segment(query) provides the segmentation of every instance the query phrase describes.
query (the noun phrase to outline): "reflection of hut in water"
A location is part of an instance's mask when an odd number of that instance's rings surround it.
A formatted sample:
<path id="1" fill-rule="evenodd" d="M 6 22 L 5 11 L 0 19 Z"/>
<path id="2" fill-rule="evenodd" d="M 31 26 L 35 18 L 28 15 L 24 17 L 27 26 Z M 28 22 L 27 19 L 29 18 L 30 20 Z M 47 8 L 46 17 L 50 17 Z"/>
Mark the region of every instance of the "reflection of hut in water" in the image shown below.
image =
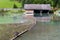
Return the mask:
<path id="1" fill-rule="evenodd" d="M 35 16 L 43 16 L 47 15 L 52 14 L 51 9 L 51 8 L 50 4 L 26 4 L 24 5 L 24 9 L 25 9 L 27 14 L 33 14 Z M 50 12 L 51 12 L 51 13 L 50 14 Z"/>

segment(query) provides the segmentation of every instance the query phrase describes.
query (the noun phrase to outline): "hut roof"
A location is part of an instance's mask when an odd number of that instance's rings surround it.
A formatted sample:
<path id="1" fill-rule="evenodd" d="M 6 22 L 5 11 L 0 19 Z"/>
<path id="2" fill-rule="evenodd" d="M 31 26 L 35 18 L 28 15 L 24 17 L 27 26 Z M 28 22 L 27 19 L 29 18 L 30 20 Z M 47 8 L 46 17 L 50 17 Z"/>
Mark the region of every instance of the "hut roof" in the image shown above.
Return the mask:
<path id="1" fill-rule="evenodd" d="M 24 4 L 24 9 L 31 9 L 42 10 L 51 10 L 51 8 L 50 4 Z"/>

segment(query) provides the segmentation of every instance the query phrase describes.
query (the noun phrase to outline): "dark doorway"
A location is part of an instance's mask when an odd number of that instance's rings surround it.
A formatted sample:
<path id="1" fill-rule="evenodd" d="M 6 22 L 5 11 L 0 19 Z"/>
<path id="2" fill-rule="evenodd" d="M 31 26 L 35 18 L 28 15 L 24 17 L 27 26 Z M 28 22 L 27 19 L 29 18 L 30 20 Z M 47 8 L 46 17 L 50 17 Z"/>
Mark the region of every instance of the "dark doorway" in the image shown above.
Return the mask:
<path id="1" fill-rule="evenodd" d="M 34 13 L 40 13 L 40 10 L 34 10 Z"/>
<path id="2" fill-rule="evenodd" d="M 40 10 L 34 10 L 34 15 L 35 17 L 39 17 L 40 15 Z"/>
<path id="3" fill-rule="evenodd" d="M 39 17 L 48 16 L 53 13 L 52 11 L 48 10 L 34 10 L 34 15 L 35 17 Z"/>

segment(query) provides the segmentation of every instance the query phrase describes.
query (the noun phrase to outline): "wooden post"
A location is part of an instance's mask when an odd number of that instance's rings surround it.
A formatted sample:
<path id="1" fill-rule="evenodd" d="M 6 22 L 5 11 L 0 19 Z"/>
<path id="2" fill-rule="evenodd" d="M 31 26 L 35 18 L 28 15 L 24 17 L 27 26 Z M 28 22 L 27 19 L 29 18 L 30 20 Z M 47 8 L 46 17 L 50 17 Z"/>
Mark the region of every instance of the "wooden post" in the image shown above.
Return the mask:
<path id="1" fill-rule="evenodd" d="M 40 11 L 40 15 L 42 16 L 42 11 Z"/>
<path id="2" fill-rule="evenodd" d="M 48 14 L 49 16 L 49 11 Z"/>

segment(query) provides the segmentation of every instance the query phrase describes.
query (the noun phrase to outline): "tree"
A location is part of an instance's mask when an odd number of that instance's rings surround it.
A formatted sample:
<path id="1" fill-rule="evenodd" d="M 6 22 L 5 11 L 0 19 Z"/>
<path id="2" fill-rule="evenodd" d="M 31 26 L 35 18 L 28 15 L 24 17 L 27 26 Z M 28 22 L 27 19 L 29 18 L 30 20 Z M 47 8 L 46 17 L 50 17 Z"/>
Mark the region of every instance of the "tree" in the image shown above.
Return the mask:
<path id="1" fill-rule="evenodd" d="M 20 0 L 18 1 L 22 3 L 22 6 L 24 6 L 24 4 L 51 4 L 51 6 L 55 8 L 56 7 L 60 7 L 60 0 Z"/>
<path id="2" fill-rule="evenodd" d="M 56 7 L 57 5 L 59 0 L 53 0 L 53 5 L 54 3 L 53 7 Z"/>
<path id="3" fill-rule="evenodd" d="M 18 8 L 14 3 L 13 9 L 14 8 Z"/>

